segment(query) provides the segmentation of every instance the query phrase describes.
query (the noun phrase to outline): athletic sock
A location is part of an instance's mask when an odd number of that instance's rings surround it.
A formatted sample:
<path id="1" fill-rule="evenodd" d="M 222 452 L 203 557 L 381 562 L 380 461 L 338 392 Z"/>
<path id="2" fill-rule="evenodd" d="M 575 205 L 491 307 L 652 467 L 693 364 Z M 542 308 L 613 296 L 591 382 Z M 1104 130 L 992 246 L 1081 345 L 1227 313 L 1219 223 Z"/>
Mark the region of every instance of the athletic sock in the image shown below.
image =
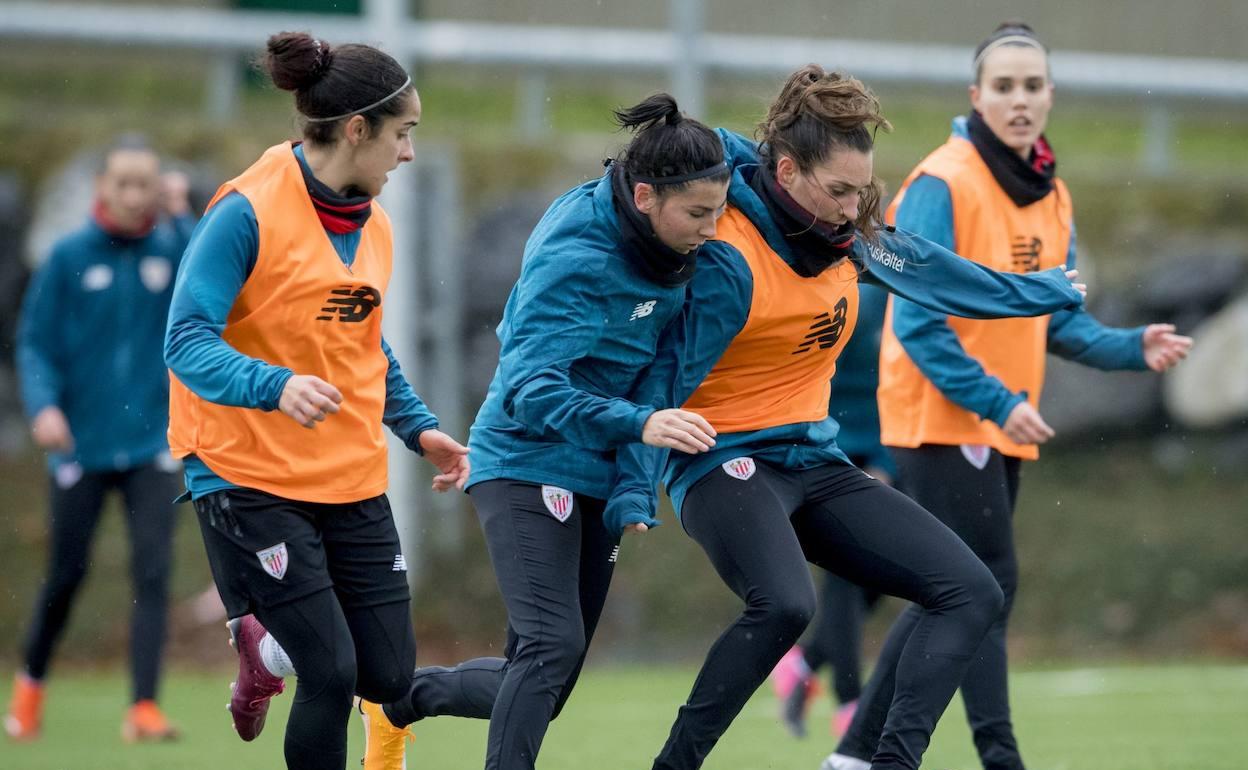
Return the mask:
<path id="1" fill-rule="evenodd" d="M 293 664 L 283 648 L 270 634 L 266 633 L 259 643 L 260 658 L 266 669 L 273 675 L 280 678 L 296 674 Z"/>

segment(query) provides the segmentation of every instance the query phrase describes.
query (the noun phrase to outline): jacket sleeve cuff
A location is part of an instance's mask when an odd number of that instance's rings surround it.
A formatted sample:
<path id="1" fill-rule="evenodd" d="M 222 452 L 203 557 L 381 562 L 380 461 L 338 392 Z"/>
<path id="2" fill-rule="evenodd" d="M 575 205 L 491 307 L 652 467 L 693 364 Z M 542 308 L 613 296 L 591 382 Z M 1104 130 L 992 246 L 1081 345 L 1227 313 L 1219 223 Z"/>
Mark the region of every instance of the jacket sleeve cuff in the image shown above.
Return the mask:
<path id="1" fill-rule="evenodd" d="M 1013 394 L 1011 393 L 1008 398 L 1001 400 L 998 407 L 985 417 L 1003 428 L 1010 414 L 1016 406 L 1026 400 L 1026 394 Z"/>

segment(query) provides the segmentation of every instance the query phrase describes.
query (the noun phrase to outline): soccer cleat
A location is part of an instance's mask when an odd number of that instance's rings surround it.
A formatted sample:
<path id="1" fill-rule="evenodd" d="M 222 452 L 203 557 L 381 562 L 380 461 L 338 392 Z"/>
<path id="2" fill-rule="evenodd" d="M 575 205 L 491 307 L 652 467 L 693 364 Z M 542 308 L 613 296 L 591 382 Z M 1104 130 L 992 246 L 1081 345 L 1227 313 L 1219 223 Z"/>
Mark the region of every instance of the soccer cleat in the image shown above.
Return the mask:
<path id="1" fill-rule="evenodd" d="M 805 663 L 801 647 L 794 646 L 780 660 L 771 673 L 771 679 L 774 691 L 778 699 L 782 701 L 786 700 L 798 681 L 809 676 L 808 667 Z"/>
<path id="2" fill-rule="evenodd" d="M 270 673 L 264 666 L 259 653 L 260 642 L 267 632 L 254 615 L 248 615 L 228 621 L 232 645 L 239 656 L 239 669 L 237 680 L 231 684 L 232 694 L 228 707 L 234 727 L 240 738 L 245 741 L 253 741 L 263 730 L 271 698 L 284 691 L 284 680 Z"/>
<path id="3" fill-rule="evenodd" d="M 837 753 L 832 753 L 820 764 L 820 770 L 870 770 L 871 763 L 867 761 L 854 757 Z"/>
<path id="4" fill-rule="evenodd" d="M 154 700 L 144 699 L 133 704 L 128 711 L 121 728 L 122 737 L 127 743 L 172 741 L 180 737 L 179 731 L 167 719 Z"/>
<path id="5" fill-rule="evenodd" d="M 849 728 L 855 715 L 858 704 L 857 699 L 843 704 L 837 709 L 832 718 L 832 731 L 834 736 L 838 738 L 845 735 Z"/>
<path id="6" fill-rule="evenodd" d="M 36 739 L 40 733 L 45 692 L 43 684 L 24 673 L 20 673 L 15 676 L 14 687 L 9 708 L 4 720 L 5 731 L 10 738 L 17 741 L 30 741 Z"/>
<path id="7" fill-rule="evenodd" d="M 805 715 L 809 701 L 817 691 L 817 683 L 805 660 L 802 650 L 798 645 L 788 651 L 777 664 L 771 675 L 774 692 L 780 702 L 780 718 L 787 730 L 798 739 L 806 736 Z"/>
<path id="8" fill-rule="evenodd" d="M 406 770 L 405 754 L 406 750 L 406 743 L 414 738 L 409 728 L 394 726 L 379 705 L 362 699 L 357 699 L 359 709 L 364 727 L 366 744 L 365 756 L 362 762 L 363 770 Z"/>
<path id="9" fill-rule="evenodd" d="M 806 727 L 805 723 L 806 711 L 812 691 L 811 682 L 812 677 L 808 676 L 797 681 L 781 704 L 781 721 L 789 732 L 796 738 L 801 739 L 806 737 Z"/>

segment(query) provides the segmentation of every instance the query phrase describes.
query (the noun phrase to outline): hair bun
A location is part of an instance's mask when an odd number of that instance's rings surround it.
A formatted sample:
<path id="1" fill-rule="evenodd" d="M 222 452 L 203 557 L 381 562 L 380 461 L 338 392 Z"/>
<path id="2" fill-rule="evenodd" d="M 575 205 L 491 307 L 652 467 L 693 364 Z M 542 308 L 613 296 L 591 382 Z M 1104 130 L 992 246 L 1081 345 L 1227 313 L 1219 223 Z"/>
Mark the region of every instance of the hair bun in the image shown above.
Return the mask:
<path id="1" fill-rule="evenodd" d="M 302 91 L 312 87 L 324 77 L 332 65 L 333 49 L 328 43 L 303 32 L 282 32 L 271 36 L 268 40 L 264 65 L 275 85 L 283 90 Z"/>

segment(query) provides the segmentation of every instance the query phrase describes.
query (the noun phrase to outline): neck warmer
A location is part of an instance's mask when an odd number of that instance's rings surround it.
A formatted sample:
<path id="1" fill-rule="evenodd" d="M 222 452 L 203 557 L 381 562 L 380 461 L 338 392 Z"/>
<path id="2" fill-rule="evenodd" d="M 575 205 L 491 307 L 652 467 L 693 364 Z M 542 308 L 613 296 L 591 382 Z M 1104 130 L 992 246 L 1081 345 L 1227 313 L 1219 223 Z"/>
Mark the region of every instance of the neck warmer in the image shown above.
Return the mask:
<path id="1" fill-rule="evenodd" d="M 362 228 L 370 216 L 372 197 L 350 188 L 343 194 L 338 193 L 316 178 L 312 173 L 309 165 L 304 161 L 300 161 L 299 165 L 309 194 L 319 219 L 324 228 L 335 234 L 345 234 L 355 232 Z"/>
<path id="2" fill-rule="evenodd" d="M 857 229 L 852 221 L 837 226 L 823 222 L 804 208 L 775 180 L 764 160 L 750 181 L 751 186 L 763 201 L 782 232 L 794 256 L 793 270 L 803 277 L 816 277 L 830 266 L 842 259 L 851 257 Z"/>
<path id="3" fill-rule="evenodd" d="M 688 253 L 681 253 L 663 243 L 655 232 L 648 216 L 638 210 L 633 201 L 632 186 L 628 182 L 626 173 L 622 167 L 613 163 L 608 171 L 612 176 L 612 199 L 624 240 L 637 265 L 646 277 L 665 287 L 674 287 L 686 283 L 694 276 L 698 248 Z"/>
<path id="4" fill-rule="evenodd" d="M 1053 190 L 1056 165 L 1055 156 L 1050 145 L 1042 134 L 1038 139 L 1026 161 L 1004 143 L 987 125 L 978 111 L 972 111 L 968 119 L 969 138 L 997 182 L 1017 206 L 1024 207 L 1044 198 Z"/>
<path id="5" fill-rule="evenodd" d="M 97 198 L 92 204 L 91 215 L 96 224 L 111 238 L 120 239 L 139 239 L 145 237 L 152 232 L 156 223 L 156 217 L 154 213 L 147 216 L 137 227 L 127 228 L 120 225 L 110 214 L 103 201 Z"/>

